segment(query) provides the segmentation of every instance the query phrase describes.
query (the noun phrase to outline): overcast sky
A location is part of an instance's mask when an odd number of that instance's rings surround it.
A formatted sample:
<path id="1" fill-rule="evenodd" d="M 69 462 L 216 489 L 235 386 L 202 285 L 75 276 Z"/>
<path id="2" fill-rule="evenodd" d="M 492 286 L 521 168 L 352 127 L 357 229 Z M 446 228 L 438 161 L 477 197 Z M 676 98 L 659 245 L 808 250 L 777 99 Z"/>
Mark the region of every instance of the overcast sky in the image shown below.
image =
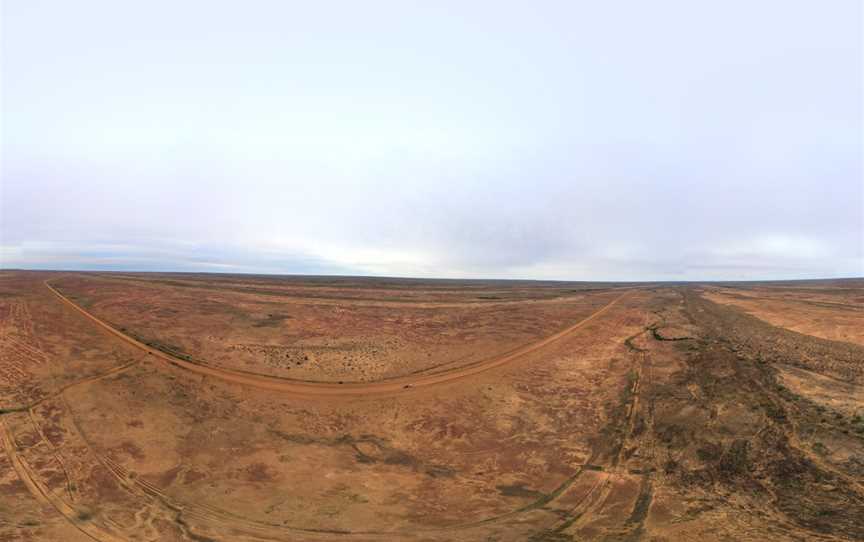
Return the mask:
<path id="1" fill-rule="evenodd" d="M 856 0 L 552 2 L 456 1 L 452 2 L 68 1 L 8 0 L 2 1 L 2 170 L 0 260 L 2 267 L 577 279 L 582 280 L 649 280 L 802 278 L 864 275 L 864 228 L 862 3 Z"/>

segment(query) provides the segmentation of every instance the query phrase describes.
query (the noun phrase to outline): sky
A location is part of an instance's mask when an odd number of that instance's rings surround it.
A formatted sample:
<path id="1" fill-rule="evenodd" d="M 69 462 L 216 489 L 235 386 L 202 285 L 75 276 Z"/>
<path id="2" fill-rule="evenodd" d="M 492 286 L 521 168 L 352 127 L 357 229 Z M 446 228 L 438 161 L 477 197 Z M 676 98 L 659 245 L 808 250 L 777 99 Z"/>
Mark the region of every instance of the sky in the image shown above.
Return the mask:
<path id="1" fill-rule="evenodd" d="M 864 18 L 861 1 L 510 1 L 150 1 L 145 2 L 4 0 L 0 4 L 0 268 L 128 270 L 586 280 L 735 280 L 864 276 Z"/>

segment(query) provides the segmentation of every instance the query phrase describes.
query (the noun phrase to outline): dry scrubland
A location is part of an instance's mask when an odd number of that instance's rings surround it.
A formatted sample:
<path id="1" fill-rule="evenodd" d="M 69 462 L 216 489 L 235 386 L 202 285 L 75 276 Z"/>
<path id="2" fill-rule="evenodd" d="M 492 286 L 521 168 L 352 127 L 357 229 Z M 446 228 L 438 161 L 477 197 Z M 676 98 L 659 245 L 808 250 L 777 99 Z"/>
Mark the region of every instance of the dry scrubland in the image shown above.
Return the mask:
<path id="1" fill-rule="evenodd" d="M 223 275 L 7 272 L 0 276 L 0 540 L 334 541 L 829 540 L 864 540 L 864 281 L 682 285 L 421 281 L 382 279 L 246 277 Z"/>

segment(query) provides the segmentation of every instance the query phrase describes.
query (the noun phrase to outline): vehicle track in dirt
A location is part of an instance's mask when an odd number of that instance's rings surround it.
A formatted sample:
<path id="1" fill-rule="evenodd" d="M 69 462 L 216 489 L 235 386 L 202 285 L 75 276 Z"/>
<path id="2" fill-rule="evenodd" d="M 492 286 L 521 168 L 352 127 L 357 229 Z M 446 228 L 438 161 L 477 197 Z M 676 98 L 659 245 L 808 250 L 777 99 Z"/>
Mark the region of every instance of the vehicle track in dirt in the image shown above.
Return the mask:
<path id="1" fill-rule="evenodd" d="M 143 360 L 135 360 L 97 374 L 74 381 L 64 385 L 53 392 L 25 405 L 12 406 L 0 408 L 0 415 L 16 412 L 21 412 L 28 411 L 44 402 L 57 397 L 67 390 L 74 387 L 98 381 L 126 371 L 138 365 Z"/>
<path id="2" fill-rule="evenodd" d="M 147 527 L 147 517 L 155 515 L 171 521 L 182 529 L 186 538 L 198 539 L 184 517 L 196 524 L 228 528 L 245 533 L 257 539 L 278 540 L 291 532 L 313 537 L 322 536 L 327 538 L 338 535 L 401 537 L 414 536 L 419 532 L 458 531 L 510 518 L 545 506 L 569 487 L 582 470 L 559 486 L 557 490 L 535 502 L 500 515 L 441 528 L 413 530 L 408 532 L 336 531 L 309 529 L 298 526 L 275 525 L 246 519 L 226 511 L 199 503 L 179 503 L 155 486 L 139 478 L 112 459 L 96 450 L 82 432 L 64 394 L 68 389 L 117 375 L 140 364 L 141 358 L 95 375 L 66 384 L 47 396 L 27 405 L 8 410 L 8 414 L 19 413 L 27 417 L 39 438 L 38 446 L 46 446 L 64 474 L 66 481 L 62 489 L 48 486 L 37 471 L 32 468 L 26 456 L 19 451 L 15 435 L 7 424 L 0 418 L 0 432 L 6 453 L 18 475 L 36 499 L 51 506 L 73 526 L 91 539 L 108 542 L 125 540 L 125 528 L 113 522 L 98 525 L 80 521 L 76 495 L 60 450 L 50 442 L 34 416 L 34 407 L 48 400 L 59 400 L 70 417 L 73 430 L 79 439 L 85 443 L 92 457 L 115 478 L 116 482 L 134 498 L 143 499 L 141 511 L 135 515 L 137 527 Z M 577 323 L 539 342 L 512 351 L 504 355 L 469 367 L 464 371 L 456 371 L 436 375 L 436 379 L 415 377 L 412 381 L 424 380 L 426 385 L 466 377 L 504 364 L 560 339 L 601 315 L 624 297 L 626 292 Z M 236 375 L 213 374 L 202 367 L 183 360 L 174 359 L 124 335 L 70 302 L 52 288 L 50 289 L 68 304 L 113 334 L 150 354 L 182 367 L 193 364 L 192 370 L 234 381 L 231 377 Z M 387 382 L 389 388 L 405 389 L 401 382 Z M 342 386 L 331 386 L 340 393 L 346 389 Z M 299 383 L 303 387 L 320 387 L 314 384 Z M 377 386 L 367 386 L 378 392 Z"/>
<path id="3" fill-rule="evenodd" d="M 38 502 L 49 505 L 53 508 L 74 527 L 88 537 L 99 542 L 126 542 L 125 538 L 119 537 L 92 524 L 78 520 L 79 511 L 65 499 L 50 490 L 38 477 L 25 458 L 20 454 L 13 434 L 4 420 L 0 419 L 0 434 L 6 454 L 19 478 Z"/>
<path id="4" fill-rule="evenodd" d="M 311 397 L 319 396 L 330 398 L 356 398 L 362 396 L 404 393 L 420 388 L 452 382 L 502 366 L 538 350 L 567 336 L 603 314 L 628 295 L 630 291 L 626 291 L 590 315 L 568 327 L 537 342 L 517 348 L 501 355 L 453 369 L 431 374 L 409 376 L 368 383 L 348 383 L 338 384 L 295 380 L 221 368 L 200 362 L 182 359 L 147 345 L 120 331 L 72 301 L 57 290 L 47 280 L 43 283 L 61 301 L 118 338 L 173 366 L 233 383 L 261 389 Z"/>
<path id="5" fill-rule="evenodd" d="M 332 540 L 334 536 L 344 537 L 413 538 L 422 533 L 432 535 L 463 531 L 513 518 L 548 506 L 569 489 L 591 464 L 581 465 L 576 473 L 561 484 L 553 491 L 537 500 L 516 509 L 497 515 L 444 527 L 426 528 L 416 528 L 404 531 L 318 529 L 252 520 L 219 508 L 195 501 L 181 502 L 151 483 L 131 472 L 115 460 L 98 450 L 83 431 L 72 412 L 72 407 L 62 393 L 59 397 L 70 419 L 72 430 L 98 464 L 107 470 L 119 486 L 133 498 L 141 500 L 142 511 L 146 509 L 150 515 L 168 518 L 181 527 L 190 539 L 195 540 L 204 535 L 196 535 L 193 530 L 202 527 L 221 532 L 233 531 L 256 540 L 284 540 L 286 535 L 294 534 L 317 539 Z M 53 493 L 26 469 L 18 476 L 26 476 L 39 491 L 35 496 L 47 495 L 51 502 L 69 521 L 74 523 L 75 509 L 74 504 Z M 118 540 L 116 535 L 103 530 L 87 533 L 96 540 L 113 541 Z M 13 451 L 6 449 L 15 462 L 26 461 Z M 595 486 L 585 496 L 593 501 Z M 9 441 L 14 442 L 14 436 L 8 432 Z M 602 481 L 608 487 L 608 477 Z M 608 491 L 602 495 L 608 497 Z"/>
<path id="6" fill-rule="evenodd" d="M 134 496 L 147 502 L 146 508 L 163 517 L 173 516 L 174 523 L 192 528 L 182 520 L 183 515 L 196 524 L 202 521 L 204 525 L 237 528 L 251 536 L 277 540 L 291 532 L 311 536 L 369 536 L 402 537 L 415 535 L 419 532 L 430 533 L 463 530 L 508 519 L 544 507 L 568 489 L 583 472 L 585 466 L 580 467 L 577 473 L 563 482 L 556 490 L 537 501 L 499 515 L 440 528 L 413 530 L 409 532 L 365 531 L 322 531 L 287 525 L 277 525 L 242 518 L 226 511 L 199 503 L 180 503 L 155 486 L 133 475 L 111 458 L 96 450 L 82 432 L 63 393 L 66 388 L 107 377 L 137 365 L 138 361 L 71 384 L 59 390 L 51 396 L 60 399 L 69 415 L 75 432 L 98 462 L 111 473 L 119 485 Z M 625 296 L 626 292 L 589 316 L 567 328 L 536 343 L 523 347 L 499 357 L 470 366 L 465 370 L 432 375 L 439 378 L 430 379 L 428 375 L 407 379 L 414 382 L 423 381 L 427 384 L 450 381 L 472 375 L 493 367 L 497 367 L 558 340 L 596 318 L 608 310 Z M 112 334 L 139 348 L 168 362 L 197 372 L 235 382 L 235 375 L 247 383 L 246 374 L 233 375 L 231 371 L 225 371 L 174 358 L 125 335 L 71 302 L 50 286 L 45 284 L 62 300 Z M 23 458 L 18 457 L 20 467 L 19 476 L 33 480 L 33 490 L 42 494 L 47 492 L 35 476 L 27 471 Z M 71 521 L 74 508 L 66 500 L 52 494 L 53 505 Z M 404 390 L 404 381 L 386 382 L 386 392 L 393 388 Z M 359 386 L 363 388 L 372 388 L 372 393 L 382 391 L 374 383 Z M 303 387 L 320 388 L 318 384 L 298 382 L 293 384 Z M 347 386 L 326 386 L 342 394 Z M 87 533 L 101 538 L 106 535 L 113 540 L 110 533 Z M 286 382 L 274 378 L 283 390 Z M 14 452 L 7 448 L 10 458 Z M 15 438 L 6 433 L 10 440 Z"/>

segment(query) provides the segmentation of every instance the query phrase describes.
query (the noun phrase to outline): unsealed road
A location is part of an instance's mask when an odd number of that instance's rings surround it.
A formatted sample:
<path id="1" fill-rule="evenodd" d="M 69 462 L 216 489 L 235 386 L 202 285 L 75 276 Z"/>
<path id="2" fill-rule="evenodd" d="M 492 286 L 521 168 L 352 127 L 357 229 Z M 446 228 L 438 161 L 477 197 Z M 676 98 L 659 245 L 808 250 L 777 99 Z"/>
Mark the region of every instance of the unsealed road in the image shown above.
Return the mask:
<path id="1" fill-rule="evenodd" d="M 431 374 L 401 377 L 375 382 L 333 383 L 301 381 L 221 368 L 202 363 L 181 359 L 149 346 L 123 333 L 72 301 L 57 290 L 46 280 L 44 285 L 62 301 L 109 332 L 124 341 L 171 365 L 197 373 L 214 377 L 226 381 L 256 388 L 307 396 L 352 397 L 383 394 L 406 393 L 418 388 L 447 383 L 483 372 L 504 365 L 554 342 L 568 335 L 607 311 L 630 292 L 626 291 L 589 316 L 566 328 L 537 342 L 520 347 L 505 354 L 449 370 Z"/>

